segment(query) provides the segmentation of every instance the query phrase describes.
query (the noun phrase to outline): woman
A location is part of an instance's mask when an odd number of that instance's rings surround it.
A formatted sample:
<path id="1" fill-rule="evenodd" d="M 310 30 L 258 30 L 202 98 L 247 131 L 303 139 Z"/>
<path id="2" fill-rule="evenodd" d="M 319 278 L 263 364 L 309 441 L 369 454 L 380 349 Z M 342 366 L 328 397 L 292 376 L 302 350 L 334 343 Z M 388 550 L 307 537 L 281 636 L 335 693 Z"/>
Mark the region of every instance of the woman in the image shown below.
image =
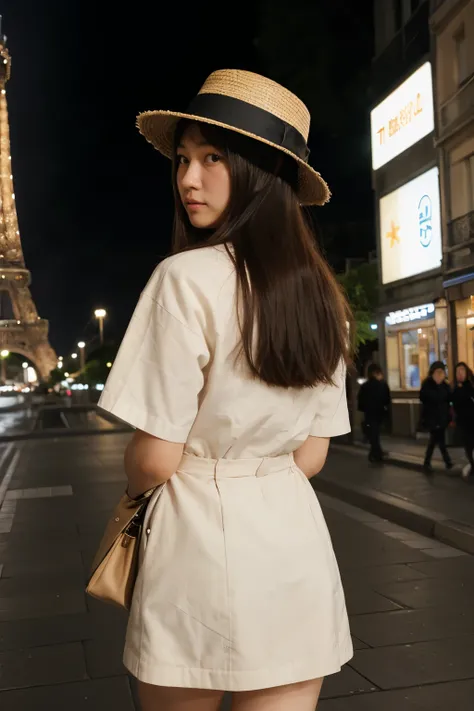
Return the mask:
<path id="1" fill-rule="evenodd" d="M 474 461 L 473 457 L 474 443 L 474 383 L 473 374 L 470 368 L 463 362 L 459 362 L 456 366 L 456 382 L 453 389 L 452 396 L 452 401 L 455 413 L 457 426 L 461 433 L 464 447 L 468 461 L 468 466 L 463 469 L 463 476 L 467 478 L 473 474 L 474 470 Z"/>
<path id="2" fill-rule="evenodd" d="M 424 426 L 431 433 L 425 456 L 424 469 L 428 474 L 432 472 L 431 460 L 435 447 L 439 447 L 447 469 L 451 469 L 453 465 L 445 443 L 445 433 L 450 421 L 450 408 L 451 392 L 446 380 L 445 363 L 436 360 L 430 367 L 429 374 L 422 386 L 420 393 L 420 399 L 422 403 L 422 422 Z"/>
<path id="3" fill-rule="evenodd" d="M 137 428 L 124 456 L 131 496 L 166 481 L 162 496 L 152 498 L 147 513 L 141 563 L 130 616 L 124 662 L 138 680 L 142 711 L 216 711 L 226 690 L 233 692 L 234 711 L 314 711 L 324 676 L 338 671 L 353 656 L 343 591 L 328 531 L 309 479 L 323 468 L 331 437 L 350 431 L 345 392 L 345 372 L 348 359 L 348 308 L 331 271 L 319 253 L 300 204 L 322 204 L 330 198 L 327 184 L 306 162 L 309 115 L 305 106 L 291 93 L 268 79 L 244 71 L 224 70 L 211 75 L 186 114 L 156 111 L 142 114 L 137 121 L 142 134 L 161 152 L 172 159 L 175 200 L 174 255 L 160 264 L 142 294 L 99 405 Z"/>

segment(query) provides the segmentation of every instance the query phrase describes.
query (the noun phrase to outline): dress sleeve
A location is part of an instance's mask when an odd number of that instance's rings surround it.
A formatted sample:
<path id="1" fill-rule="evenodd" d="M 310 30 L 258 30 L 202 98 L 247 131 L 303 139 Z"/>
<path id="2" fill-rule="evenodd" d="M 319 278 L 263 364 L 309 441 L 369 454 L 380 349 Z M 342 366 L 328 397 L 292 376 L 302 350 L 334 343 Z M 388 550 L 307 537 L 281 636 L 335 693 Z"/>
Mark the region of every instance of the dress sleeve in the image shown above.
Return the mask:
<path id="1" fill-rule="evenodd" d="M 310 432 L 311 436 L 328 438 L 343 435 L 351 431 L 346 392 L 346 366 L 342 362 L 338 367 L 333 377 L 334 385 L 323 385 L 315 397 L 316 401 L 316 414 L 313 420 Z"/>
<path id="2" fill-rule="evenodd" d="M 185 443 L 198 411 L 200 393 L 204 385 L 203 371 L 210 359 L 210 344 L 205 332 L 209 330 L 209 312 L 206 308 L 205 300 L 190 278 L 181 275 L 173 262 L 170 267 L 165 261 L 158 267 L 141 295 L 99 402 L 99 406 L 125 422 L 156 437 L 178 443 Z"/>

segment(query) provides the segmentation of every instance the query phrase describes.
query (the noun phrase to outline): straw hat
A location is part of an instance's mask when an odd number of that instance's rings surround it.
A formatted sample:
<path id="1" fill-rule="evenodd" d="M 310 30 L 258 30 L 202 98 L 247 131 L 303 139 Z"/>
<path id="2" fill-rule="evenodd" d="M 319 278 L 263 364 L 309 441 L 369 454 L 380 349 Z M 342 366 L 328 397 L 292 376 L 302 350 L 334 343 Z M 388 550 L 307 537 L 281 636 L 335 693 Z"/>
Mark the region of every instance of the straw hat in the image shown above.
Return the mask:
<path id="1" fill-rule="evenodd" d="M 297 193 L 301 203 L 307 205 L 322 205 L 330 199 L 330 192 L 325 180 L 307 163 L 309 152 L 307 145 L 310 122 L 310 116 L 307 108 L 295 95 L 274 81 L 248 71 L 236 70 L 219 70 L 209 76 L 198 94 L 191 102 L 186 112 L 158 111 L 148 111 L 140 114 L 137 119 L 137 125 L 142 135 L 158 150 L 168 158 L 173 158 L 173 143 L 175 128 L 180 119 L 188 119 L 215 125 L 243 134 L 274 147 L 295 159 L 299 167 Z"/>

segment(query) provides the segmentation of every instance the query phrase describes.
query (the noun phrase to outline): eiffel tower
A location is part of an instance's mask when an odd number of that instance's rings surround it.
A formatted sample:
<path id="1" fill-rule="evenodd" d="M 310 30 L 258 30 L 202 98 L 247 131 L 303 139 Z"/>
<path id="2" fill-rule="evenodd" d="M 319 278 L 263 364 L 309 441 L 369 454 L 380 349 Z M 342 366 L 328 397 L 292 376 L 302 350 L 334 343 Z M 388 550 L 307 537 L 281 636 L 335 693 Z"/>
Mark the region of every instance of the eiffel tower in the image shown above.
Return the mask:
<path id="1" fill-rule="evenodd" d="M 49 344 L 48 335 L 49 326 L 48 321 L 40 318 L 30 292 L 31 274 L 26 268 L 22 249 L 16 209 L 11 162 L 9 121 L 5 85 L 10 77 L 11 60 L 6 44 L 8 39 L 2 34 L 0 17 L 0 350 L 6 350 L 23 355 L 33 363 L 40 379 L 45 380 L 56 366 L 57 360 L 56 354 Z"/>

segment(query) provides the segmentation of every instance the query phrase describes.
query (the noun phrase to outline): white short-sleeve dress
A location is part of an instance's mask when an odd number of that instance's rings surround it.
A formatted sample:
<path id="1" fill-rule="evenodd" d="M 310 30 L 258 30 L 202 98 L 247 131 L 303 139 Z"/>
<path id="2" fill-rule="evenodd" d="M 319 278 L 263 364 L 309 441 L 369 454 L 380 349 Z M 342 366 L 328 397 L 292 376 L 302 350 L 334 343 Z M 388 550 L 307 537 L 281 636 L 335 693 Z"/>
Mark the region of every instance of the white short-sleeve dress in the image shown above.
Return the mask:
<path id="1" fill-rule="evenodd" d="M 345 372 L 342 365 L 335 374 L 335 385 L 298 390 L 271 387 L 251 377 L 245 362 L 234 359 L 239 338 L 235 306 L 236 280 L 234 267 L 224 248 L 207 247 L 173 256 L 160 264 L 143 291 L 98 405 L 135 427 L 165 440 L 185 443 L 185 453 L 177 471 L 149 505 L 141 551 L 141 564 L 128 625 L 124 662 L 131 673 L 144 682 L 157 685 L 233 691 L 256 690 L 322 677 L 336 672 L 353 656 L 343 589 L 328 530 L 316 496 L 307 478 L 295 465 L 292 452 L 310 436 L 333 437 L 350 431 L 345 391 Z"/>

